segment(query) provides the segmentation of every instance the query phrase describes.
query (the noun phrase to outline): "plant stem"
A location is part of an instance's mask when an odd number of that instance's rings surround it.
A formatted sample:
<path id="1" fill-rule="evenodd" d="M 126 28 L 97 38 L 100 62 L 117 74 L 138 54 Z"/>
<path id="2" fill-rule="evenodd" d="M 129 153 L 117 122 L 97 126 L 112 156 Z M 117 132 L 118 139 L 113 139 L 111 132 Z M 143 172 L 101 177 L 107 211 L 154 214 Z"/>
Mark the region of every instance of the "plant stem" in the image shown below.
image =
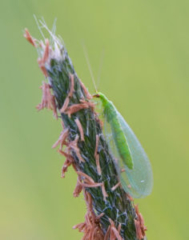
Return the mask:
<path id="1" fill-rule="evenodd" d="M 50 47 L 47 40 L 45 46 L 36 43 L 38 42 L 29 35 L 25 36 L 29 42 L 37 48 L 40 58 L 38 61 L 43 72 L 47 78 L 50 86 L 55 97 L 56 107 L 60 114 L 64 128 L 68 130 L 68 135 L 66 139 L 67 154 L 71 157 L 67 160 L 74 159 L 71 163 L 78 174 L 79 183 L 84 191 L 85 196 L 89 193 L 91 197 L 93 214 L 96 216 L 101 215 L 99 225 L 105 237 L 108 230 L 112 226 L 112 222 L 120 235 L 120 239 L 129 240 L 135 240 L 139 239 L 136 232 L 135 223 L 137 215 L 131 199 L 124 191 L 119 184 L 119 180 L 114 162 L 114 158 L 110 152 L 108 145 L 104 137 L 98 116 L 94 109 L 90 99 L 90 95 L 78 77 L 75 71 L 71 61 L 64 46 L 56 36 L 53 36 Z M 79 109 L 73 113 L 73 107 Z M 93 239 L 102 239 L 102 235 Z M 83 132 L 84 142 L 82 139 L 81 129 Z M 116 189 L 111 189 L 118 184 Z M 77 123 L 80 123 L 80 130 Z M 71 77 L 73 81 L 71 87 Z M 67 106 L 64 105 L 67 100 Z M 98 158 L 99 164 L 96 163 Z M 43 108 L 43 104 L 39 106 Z M 87 203 L 87 201 L 88 197 L 85 197 Z M 79 108 L 80 107 L 85 105 L 85 107 Z M 95 183 L 98 186 L 94 187 Z M 90 239 L 86 237 L 85 240 Z M 70 94 L 71 88 L 73 88 Z M 60 111 L 64 108 L 64 111 Z"/>

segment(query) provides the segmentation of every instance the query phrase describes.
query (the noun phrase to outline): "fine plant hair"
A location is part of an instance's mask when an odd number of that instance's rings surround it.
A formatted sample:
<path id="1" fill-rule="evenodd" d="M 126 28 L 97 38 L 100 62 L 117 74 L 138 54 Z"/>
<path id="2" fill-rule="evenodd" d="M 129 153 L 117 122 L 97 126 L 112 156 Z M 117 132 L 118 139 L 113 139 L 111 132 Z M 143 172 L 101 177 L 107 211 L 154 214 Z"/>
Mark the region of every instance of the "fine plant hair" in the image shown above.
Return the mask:
<path id="1" fill-rule="evenodd" d="M 55 35 L 55 24 L 51 32 L 43 20 L 36 21 L 44 39 L 40 41 L 33 38 L 26 28 L 24 37 L 37 49 L 39 66 L 46 80 L 41 87 L 43 94 L 41 103 L 37 107 L 38 111 L 46 108 L 51 109 L 55 118 L 60 118 L 63 129 L 56 143 L 54 143 L 53 148 L 57 148 L 59 153 L 63 156 L 65 162 L 62 168 L 62 177 L 64 177 L 69 167 L 73 167 L 77 176 L 77 180 L 76 187 L 73 194 L 76 198 L 82 191 L 83 193 L 87 208 L 87 212 L 85 216 L 85 222 L 76 225 L 73 227 L 84 233 L 83 240 L 114 240 L 118 239 L 131 240 L 140 240 L 145 239 L 145 232 L 146 230 L 142 216 L 139 212 L 138 207 L 134 205 L 133 199 L 122 189 L 114 162 L 114 158 L 111 153 L 102 131 L 103 125 L 95 110 L 95 105 L 89 92 L 77 75 L 75 71 L 64 44 L 61 38 Z M 51 39 L 46 39 L 43 33 L 42 29 L 46 29 Z"/>

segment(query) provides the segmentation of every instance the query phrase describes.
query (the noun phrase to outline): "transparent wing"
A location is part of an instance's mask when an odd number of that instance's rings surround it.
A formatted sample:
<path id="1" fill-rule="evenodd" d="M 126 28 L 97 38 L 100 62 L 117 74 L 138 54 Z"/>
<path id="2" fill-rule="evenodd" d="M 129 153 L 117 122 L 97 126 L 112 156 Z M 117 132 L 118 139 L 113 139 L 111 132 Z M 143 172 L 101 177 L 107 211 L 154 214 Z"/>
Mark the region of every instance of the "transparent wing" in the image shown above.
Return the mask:
<path id="1" fill-rule="evenodd" d="M 129 169 L 119 158 L 119 167 L 125 169 L 125 171 L 120 173 L 120 179 L 122 186 L 126 192 L 130 194 L 132 197 L 137 198 L 141 198 L 146 196 L 150 194 L 152 190 L 153 184 L 153 175 L 151 165 L 149 160 L 144 150 L 139 141 L 132 130 L 126 122 L 120 113 L 117 111 L 119 121 L 126 138 L 129 147 L 133 162 L 133 169 Z"/>

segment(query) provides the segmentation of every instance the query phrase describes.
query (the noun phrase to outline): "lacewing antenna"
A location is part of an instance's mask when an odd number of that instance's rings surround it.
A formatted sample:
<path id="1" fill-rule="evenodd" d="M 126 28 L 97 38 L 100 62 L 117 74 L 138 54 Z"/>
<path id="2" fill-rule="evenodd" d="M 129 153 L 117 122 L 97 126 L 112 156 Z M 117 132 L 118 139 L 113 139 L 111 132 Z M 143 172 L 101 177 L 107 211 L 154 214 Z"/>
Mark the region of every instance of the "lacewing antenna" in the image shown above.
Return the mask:
<path id="1" fill-rule="evenodd" d="M 101 53 L 101 56 L 99 66 L 98 76 L 97 81 L 97 88 L 99 89 L 100 80 L 102 69 L 104 58 L 104 53 L 105 55 L 104 47 Z"/>
<path id="2" fill-rule="evenodd" d="M 90 64 L 89 58 L 88 55 L 87 50 L 84 44 L 84 42 L 82 42 L 83 49 L 84 51 L 85 57 L 88 67 L 92 80 L 95 90 L 97 93 L 97 88 L 94 77 L 91 65 Z"/>

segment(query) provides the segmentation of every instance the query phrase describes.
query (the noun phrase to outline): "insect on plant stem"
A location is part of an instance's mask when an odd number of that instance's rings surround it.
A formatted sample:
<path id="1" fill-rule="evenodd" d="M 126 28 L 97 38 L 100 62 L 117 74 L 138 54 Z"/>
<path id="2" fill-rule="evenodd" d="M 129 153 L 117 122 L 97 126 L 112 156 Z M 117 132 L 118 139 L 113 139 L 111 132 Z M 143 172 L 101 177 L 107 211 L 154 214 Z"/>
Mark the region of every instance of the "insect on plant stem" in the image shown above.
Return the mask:
<path id="1" fill-rule="evenodd" d="M 44 94 L 41 105 L 39 105 L 40 110 L 45 107 L 58 110 L 64 129 L 61 133 L 59 138 L 53 146 L 54 148 L 59 146 L 58 152 L 66 158 L 62 170 L 62 178 L 70 165 L 72 166 L 78 177 L 77 185 L 73 194 L 77 197 L 83 190 L 87 206 L 87 212 L 84 223 L 74 226 L 84 233 L 83 239 L 93 239 L 97 240 L 106 239 L 116 239 L 141 240 L 144 235 L 145 228 L 140 214 L 135 214 L 135 210 L 128 196 L 137 197 L 142 197 L 148 195 L 151 190 L 151 170 L 149 162 L 143 150 L 136 137 L 123 118 L 112 103 L 103 93 L 98 92 L 86 50 L 84 49 L 87 62 L 96 93 L 94 97 L 99 98 L 102 103 L 102 111 L 105 118 L 102 125 L 96 112 L 94 103 L 90 100 L 91 96 L 87 89 L 78 77 L 61 39 L 55 36 L 54 31 L 50 31 L 44 21 L 39 21 L 40 25 L 40 30 L 45 29 L 50 33 L 50 40 L 40 41 L 34 40 L 28 32 L 25 37 L 31 44 L 36 46 L 39 57 L 38 63 L 43 73 L 48 80 L 48 85 L 44 85 Z M 109 144 L 105 133 L 103 137 L 102 128 L 106 123 L 110 124 L 112 140 L 116 147 L 116 154 Z M 102 68 L 100 64 L 99 76 Z"/>
<path id="2" fill-rule="evenodd" d="M 144 151 L 140 143 L 137 138 L 124 119 L 118 111 L 112 102 L 102 93 L 97 91 L 94 77 L 87 52 L 84 44 L 83 47 L 88 67 L 94 87 L 96 92 L 93 96 L 95 98 L 99 98 L 102 103 L 102 110 L 104 118 L 104 122 L 107 122 L 108 125 L 110 125 L 113 142 L 115 146 L 116 154 L 111 145 L 109 145 L 115 160 L 114 162 L 120 179 L 121 185 L 127 193 L 134 197 L 140 198 L 150 194 L 152 189 L 153 183 L 153 176 L 151 166 L 147 156 Z M 105 136 L 108 141 L 107 134 L 105 131 Z M 95 159 L 98 160 L 98 158 Z"/>

